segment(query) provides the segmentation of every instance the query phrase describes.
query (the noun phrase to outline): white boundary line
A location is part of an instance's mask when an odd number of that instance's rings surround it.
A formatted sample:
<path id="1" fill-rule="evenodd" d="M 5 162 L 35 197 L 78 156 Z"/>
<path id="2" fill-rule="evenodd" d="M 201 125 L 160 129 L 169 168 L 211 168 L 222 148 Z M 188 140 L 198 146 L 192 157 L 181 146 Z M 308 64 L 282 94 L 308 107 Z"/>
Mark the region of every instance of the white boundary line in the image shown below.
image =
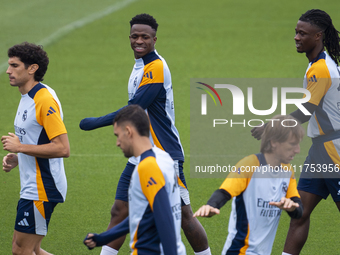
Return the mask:
<path id="1" fill-rule="evenodd" d="M 91 14 L 90 15 L 78 20 L 71 23 L 59 29 L 58 30 L 47 37 L 43 39 L 38 43 L 36 44 L 41 45 L 45 47 L 61 38 L 69 33 L 74 30 L 82 27 L 97 20 L 117 11 L 118 11 L 132 3 L 137 1 L 139 0 L 123 0 L 123 1 L 116 3 L 115 4 L 108 7 L 101 11 Z M 0 64 L 0 74 L 1 74 L 6 70 L 8 65 L 7 61 Z"/>

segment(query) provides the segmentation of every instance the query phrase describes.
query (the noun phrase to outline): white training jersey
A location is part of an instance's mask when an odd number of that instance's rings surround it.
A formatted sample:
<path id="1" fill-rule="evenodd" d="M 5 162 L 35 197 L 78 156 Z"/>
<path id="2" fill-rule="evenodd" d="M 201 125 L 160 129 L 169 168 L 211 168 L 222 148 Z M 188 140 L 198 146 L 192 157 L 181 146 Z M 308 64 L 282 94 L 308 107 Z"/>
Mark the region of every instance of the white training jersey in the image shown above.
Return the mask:
<path id="1" fill-rule="evenodd" d="M 165 60 L 155 50 L 141 58 L 135 60 L 135 64 L 131 73 L 128 84 L 129 104 L 138 104 L 144 109 L 148 115 L 150 122 L 150 139 L 154 145 L 170 154 L 173 160 L 179 160 L 184 161 L 184 154 L 180 139 L 179 134 L 175 126 L 175 117 L 173 93 L 171 77 L 171 73 Z M 138 163 L 136 159 L 130 158 L 129 163 L 136 164 Z"/>
<path id="2" fill-rule="evenodd" d="M 14 122 L 15 134 L 19 137 L 21 144 L 27 144 L 38 145 L 50 143 L 51 140 L 59 135 L 67 133 L 63 120 L 63 115 L 61 105 L 57 96 L 53 89 L 43 83 L 38 83 L 26 94 L 22 95 Z M 20 196 L 22 199 L 56 202 L 64 202 L 66 196 L 67 184 L 64 167 L 63 158 L 39 158 L 20 153 L 18 154 L 21 187 Z"/>
<path id="3" fill-rule="evenodd" d="M 130 246 L 134 254 L 164 254 L 162 241 L 167 243 L 170 236 L 175 237 L 177 245 L 177 254 L 180 255 L 186 254 L 185 247 L 181 240 L 181 204 L 180 193 L 174 166 L 174 162 L 168 154 L 157 147 L 153 147 L 152 149 L 145 152 L 140 156 L 140 162 L 136 166 L 131 178 L 129 190 L 129 217 L 130 239 Z M 155 222 L 162 222 L 157 227 Z"/>
<path id="4" fill-rule="evenodd" d="M 308 125 L 307 134 L 309 137 L 314 138 L 318 136 L 328 134 L 340 130 L 340 72 L 339 68 L 325 50 L 324 52 L 320 53 L 318 57 L 309 63 L 306 73 L 304 77 L 303 87 L 311 92 L 311 97 L 309 102 L 318 106 L 311 117 Z"/>
<path id="5" fill-rule="evenodd" d="M 232 209 L 229 220 L 228 231 L 228 236 L 222 252 L 223 255 L 227 254 L 252 255 L 267 255 L 271 254 L 272 247 L 281 214 L 281 210 L 274 206 L 269 205 L 269 202 L 278 201 L 283 197 L 291 198 L 292 197 L 299 197 L 297 189 L 296 181 L 293 174 L 291 164 L 281 165 L 281 168 L 275 168 L 270 172 L 263 154 L 253 154 L 239 161 L 236 165 L 238 172 L 230 173 L 223 183 L 220 188 L 226 190 L 232 197 Z"/>

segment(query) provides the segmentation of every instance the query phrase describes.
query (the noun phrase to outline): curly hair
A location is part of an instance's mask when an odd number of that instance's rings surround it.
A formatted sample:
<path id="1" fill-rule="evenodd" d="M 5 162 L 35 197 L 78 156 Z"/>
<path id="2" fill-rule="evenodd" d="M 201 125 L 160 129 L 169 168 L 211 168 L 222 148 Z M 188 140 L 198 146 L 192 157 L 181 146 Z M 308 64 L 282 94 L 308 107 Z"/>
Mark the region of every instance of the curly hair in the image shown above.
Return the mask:
<path id="1" fill-rule="evenodd" d="M 131 19 L 130 23 L 130 27 L 131 27 L 135 24 L 143 24 L 148 25 L 157 32 L 158 24 L 154 18 L 154 17 L 148 14 L 144 13 L 142 14 L 137 15 Z"/>
<path id="2" fill-rule="evenodd" d="M 30 65 L 35 64 L 39 66 L 38 70 L 34 73 L 34 79 L 39 82 L 42 81 L 47 69 L 49 63 L 49 59 L 46 52 L 44 51 L 42 46 L 26 42 L 23 42 L 23 43 L 15 45 L 8 49 L 8 58 L 17 57 L 24 63 L 26 70 Z"/>
<path id="3" fill-rule="evenodd" d="M 321 10 L 317 9 L 312 9 L 310 10 L 309 10 L 300 17 L 299 20 L 302 21 L 310 23 L 312 25 L 316 26 L 322 30 L 324 34 L 324 37 L 323 42 L 330 56 L 337 64 L 338 65 L 340 61 L 340 44 L 339 31 L 335 29 L 334 25 L 333 25 L 331 17 L 325 12 Z"/>

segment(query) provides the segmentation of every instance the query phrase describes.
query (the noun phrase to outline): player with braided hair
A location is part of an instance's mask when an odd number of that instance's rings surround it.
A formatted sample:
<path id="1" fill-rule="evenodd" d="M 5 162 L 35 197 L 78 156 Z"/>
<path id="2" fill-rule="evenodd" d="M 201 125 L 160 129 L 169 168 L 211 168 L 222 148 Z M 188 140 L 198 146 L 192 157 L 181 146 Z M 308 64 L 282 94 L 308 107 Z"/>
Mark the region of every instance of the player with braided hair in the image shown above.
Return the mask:
<path id="1" fill-rule="evenodd" d="M 333 60 L 338 65 L 340 61 L 340 47 L 339 42 L 340 40 L 339 35 L 339 31 L 335 28 L 329 15 L 323 11 L 318 9 L 313 9 L 308 11 L 300 17 L 299 21 L 307 22 L 321 29 L 324 34 L 323 43 L 325 48 L 327 49 L 328 53 Z"/>
<path id="2" fill-rule="evenodd" d="M 295 111 L 292 115 L 302 122 L 309 121 L 307 135 L 312 138 L 313 143 L 306 159 L 304 165 L 299 181 L 298 188 L 304 208 L 303 216 L 299 219 L 291 219 L 291 222 L 286 241 L 283 254 L 299 254 L 307 240 L 310 222 L 310 216 L 313 210 L 322 199 L 326 199 L 330 193 L 340 212 L 340 177 L 338 172 L 334 173 L 331 169 L 338 169 L 340 162 L 340 86 L 339 82 L 340 72 L 338 65 L 340 59 L 339 32 L 334 28 L 331 17 L 325 12 L 317 9 L 313 9 L 308 11 L 300 17 L 296 27 L 296 34 L 295 38 L 297 51 L 300 53 L 305 52 L 310 63 L 307 69 L 304 81 L 304 88 L 308 89 L 311 93 L 311 99 L 306 104 L 312 116 L 304 116 L 300 110 Z M 310 172 L 315 164 L 325 169 L 325 173 L 321 174 Z M 329 53 L 324 50 L 325 47 Z"/>
<path id="3" fill-rule="evenodd" d="M 302 105 L 308 110 L 311 115 L 306 115 L 299 109 L 291 113 L 300 123 L 309 122 L 308 125 L 307 135 L 312 138 L 313 143 L 304 164 L 298 185 L 298 189 L 304 209 L 303 216 L 299 219 L 292 219 L 282 255 L 299 254 L 307 240 L 310 222 L 310 216 L 313 210 L 322 199 L 326 199 L 330 193 L 333 199 L 340 212 L 340 176 L 339 172 L 340 156 L 340 70 L 338 65 L 340 61 L 340 48 L 339 31 L 336 30 L 329 15 L 324 11 L 317 9 L 312 9 L 303 14 L 299 19 L 295 28 L 296 34 L 294 38 L 296 45 L 297 53 L 305 53 L 309 63 L 304 79 L 303 87 L 309 91 L 311 96 L 310 100 Z M 264 128 L 262 127 L 252 129 L 252 134 L 255 138 L 260 139 Z"/>

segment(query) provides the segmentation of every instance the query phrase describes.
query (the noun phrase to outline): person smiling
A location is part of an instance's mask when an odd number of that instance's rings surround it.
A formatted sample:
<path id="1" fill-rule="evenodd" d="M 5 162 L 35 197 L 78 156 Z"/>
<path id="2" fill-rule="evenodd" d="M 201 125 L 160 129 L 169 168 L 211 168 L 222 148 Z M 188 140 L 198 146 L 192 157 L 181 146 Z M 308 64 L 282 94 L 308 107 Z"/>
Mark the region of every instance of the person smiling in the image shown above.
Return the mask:
<path id="1" fill-rule="evenodd" d="M 179 178 L 180 189 L 182 205 L 182 227 L 187 238 L 194 251 L 202 255 L 207 255 L 211 254 L 206 233 L 204 229 L 198 220 L 192 217 L 193 213 L 190 204 L 189 193 L 187 189 L 183 171 L 184 155 L 183 148 L 181 144 L 179 134 L 175 126 L 175 118 L 174 103 L 171 74 L 166 62 L 158 53 L 155 49 L 155 44 L 157 40 L 156 33 L 158 28 L 158 24 L 154 18 L 148 14 L 139 14 L 132 18 L 130 22 L 130 33 L 129 37 L 131 47 L 134 53 L 135 60 L 135 64 L 129 79 L 128 88 L 128 92 L 129 98 L 128 105 L 137 104 L 141 106 L 147 113 L 150 121 L 150 136 L 152 144 L 168 153 L 175 162 L 176 171 Z M 139 160 L 131 156 L 120 178 L 117 188 L 115 201 L 111 211 L 111 220 L 109 225 L 109 229 L 121 222 L 128 216 L 128 190 L 132 173 Z M 112 125 L 115 117 L 122 108 L 99 118 L 86 118 L 80 121 L 80 128 L 84 130 L 91 130 L 102 127 Z M 117 254 L 119 249 L 124 241 L 124 237 L 112 242 L 102 248 L 101 255 Z"/>
<path id="2" fill-rule="evenodd" d="M 287 236 L 283 254 L 299 254 L 307 240 L 310 222 L 310 215 L 319 202 L 330 194 L 340 212 L 340 177 L 339 173 L 334 173 L 334 169 L 340 165 L 340 89 L 340 72 L 339 68 L 340 54 L 340 46 L 339 33 L 333 25 L 331 17 L 324 11 L 317 9 L 312 9 L 303 14 L 298 21 L 295 30 L 296 34 L 294 38 L 296 45 L 297 53 L 305 53 L 309 63 L 305 76 L 303 86 L 311 92 L 311 99 L 306 104 L 312 116 L 306 116 L 298 110 L 291 114 L 302 123 L 309 120 L 307 134 L 311 138 L 313 143 L 304 164 L 298 185 L 299 193 L 305 209 L 303 215 L 300 219 L 292 219 Z M 312 168 L 314 165 L 319 166 L 325 172 L 321 173 L 315 172 Z"/>
<path id="3" fill-rule="evenodd" d="M 305 54 L 309 62 L 304 78 L 303 87 L 310 91 L 311 97 L 309 101 L 302 105 L 309 111 L 311 115 L 306 115 L 298 109 L 290 114 L 301 123 L 308 122 L 307 135 L 312 138 L 312 144 L 307 157 L 304 163 L 298 185 L 298 189 L 304 208 L 304 213 L 300 219 L 292 219 L 285 243 L 283 255 L 287 255 L 291 254 L 295 255 L 300 253 L 308 237 L 311 213 L 321 200 L 327 198 L 330 193 L 333 199 L 340 212 L 340 176 L 339 172 L 340 158 L 340 73 L 339 65 L 340 57 L 340 46 L 339 31 L 335 29 L 330 16 L 324 11 L 317 9 L 311 9 L 301 15 L 295 28 L 295 35 L 294 39 L 297 52 Z M 263 128 L 252 128 L 252 135 L 256 138 L 260 140 Z"/>

